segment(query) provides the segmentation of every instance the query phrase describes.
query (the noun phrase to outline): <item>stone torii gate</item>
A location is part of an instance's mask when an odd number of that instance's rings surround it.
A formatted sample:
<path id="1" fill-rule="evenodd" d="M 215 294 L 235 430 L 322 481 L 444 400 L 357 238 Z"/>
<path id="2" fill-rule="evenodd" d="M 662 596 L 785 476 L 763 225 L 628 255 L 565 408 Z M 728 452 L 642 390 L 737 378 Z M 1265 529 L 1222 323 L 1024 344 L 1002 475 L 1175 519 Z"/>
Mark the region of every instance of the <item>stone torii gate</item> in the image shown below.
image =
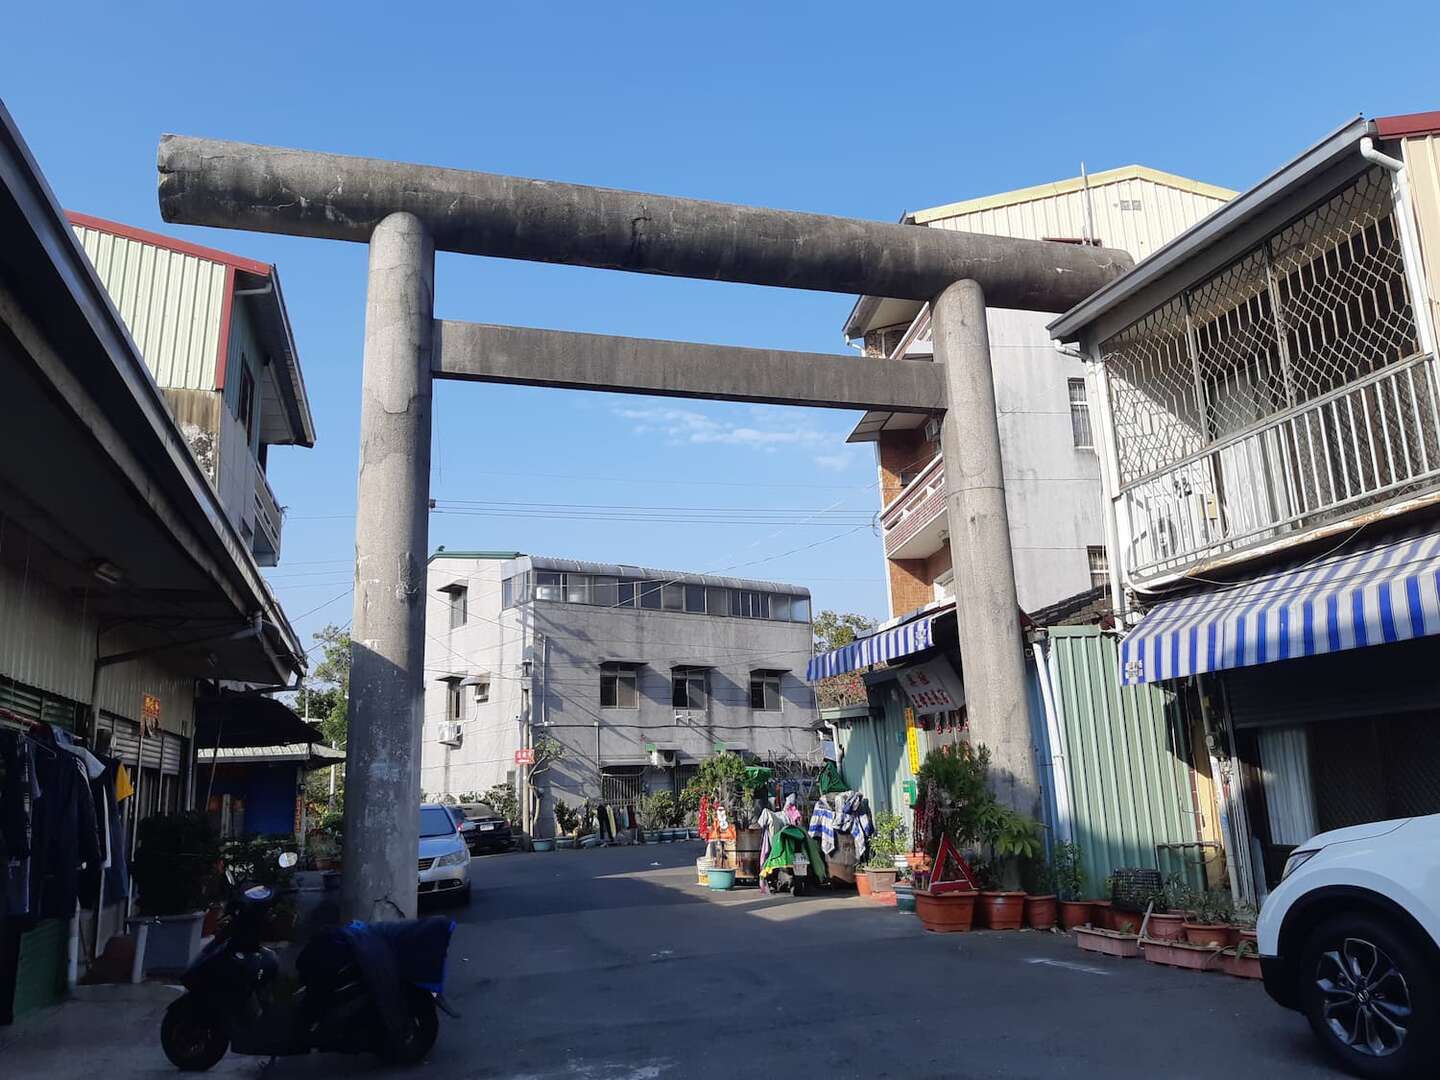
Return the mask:
<path id="1" fill-rule="evenodd" d="M 1039 787 L 1032 749 L 985 307 L 1065 311 L 1130 267 L 1128 255 L 1110 250 L 846 219 L 167 134 L 158 153 L 160 207 L 165 221 L 368 243 L 370 248 L 365 330 L 342 904 L 348 917 L 379 919 L 414 913 L 422 707 L 432 379 L 456 379 L 863 410 L 944 413 L 942 444 L 960 640 L 971 731 L 991 748 L 997 791 L 1010 806 L 1038 817 Z M 434 320 L 434 252 L 439 251 L 931 302 L 935 362 L 900 361 L 670 342 Z"/>

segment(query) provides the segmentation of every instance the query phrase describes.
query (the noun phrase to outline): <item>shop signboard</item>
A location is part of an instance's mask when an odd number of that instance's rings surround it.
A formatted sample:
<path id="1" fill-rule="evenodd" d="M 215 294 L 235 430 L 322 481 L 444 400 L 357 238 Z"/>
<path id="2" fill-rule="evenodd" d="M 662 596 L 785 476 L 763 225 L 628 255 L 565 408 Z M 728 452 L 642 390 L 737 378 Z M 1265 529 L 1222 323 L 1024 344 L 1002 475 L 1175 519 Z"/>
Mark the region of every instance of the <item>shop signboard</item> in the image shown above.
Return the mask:
<path id="1" fill-rule="evenodd" d="M 515 753 L 515 764 L 520 765 L 533 765 L 535 762 L 535 751 L 533 747 L 529 747 L 518 749 Z"/>
<path id="2" fill-rule="evenodd" d="M 159 730 L 161 715 L 161 702 L 158 696 L 146 693 L 142 697 L 142 726 L 147 735 L 153 734 Z"/>
<path id="3" fill-rule="evenodd" d="M 898 676 L 898 682 L 910 701 L 916 716 L 925 716 L 947 713 L 962 708 L 965 703 L 964 689 L 949 662 L 943 658 L 936 658 L 926 662 L 901 669 Z"/>

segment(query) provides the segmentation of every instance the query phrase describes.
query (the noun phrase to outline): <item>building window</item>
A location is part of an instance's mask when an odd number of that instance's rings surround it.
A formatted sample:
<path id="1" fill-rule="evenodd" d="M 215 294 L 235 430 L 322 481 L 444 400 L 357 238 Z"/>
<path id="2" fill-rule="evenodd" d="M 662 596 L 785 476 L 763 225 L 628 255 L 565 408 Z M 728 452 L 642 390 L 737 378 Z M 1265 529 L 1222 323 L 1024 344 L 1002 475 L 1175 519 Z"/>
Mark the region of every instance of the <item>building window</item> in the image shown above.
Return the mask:
<path id="1" fill-rule="evenodd" d="M 706 674 L 705 669 L 685 668 L 676 668 L 672 674 L 672 704 L 674 708 L 686 710 L 705 710 Z"/>
<path id="2" fill-rule="evenodd" d="M 675 583 L 666 583 L 661 586 L 662 604 L 663 610 L 674 611 L 680 611 L 684 609 L 684 599 L 685 589 L 683 585 Z"/>
<path id="3" fill-rule="evenodd" d="M 728 616 L 730 612 L 730 595 L 728 589 L 721 587 L 706 587 L 706 601 L 708 613 L 713 615 Z"/>
<path id="4" fill-rule="evenodd" d="M 704 586 L 696 585 L 685 585 L 684 590 L 684 611 L 691 613 L 706 613 L 706 599 Z"/>
<path id="5" fill-rule="evenodd" d="M 646 609 L 658 610 L 661 606 L 662 585 L 658 582 L 650 582 L 642 581 L 637 584 L 639 596 L 639 606 Z"/>
<path id="6" fill-rule="evenodd" d="M 255 404 L 256 386 L 254 377 L 242 353 L 241 362 L 241 377 L 237 416 L 246 433 L 248 444 L 254 444 L 255 428 Z"/>
<path id="7" fill-rule="evenodd" d="M 619 594 L 617 578 L 611 577 L 595 576 L 591 580 L 592 603 L 598 606 L 607 607 L 615 607 L 619 602 Z"/>
<path id="8" fill-rule="evenodd" d="M 1087 554 L 1092 588 L 1108 587 L 1109 583 L 1109 565 L 1106 549 L 1102 546 L 1087 546 Z"/>
<path id="9" fill-rule="evenodd" d="M 558 601 L 562 599 L 562 575 L 557 572 L 537 571 L 535 575 L 535 599 L 540 600 Z"/>
<path id="10" fill-rule="evenodd" d="M 488 702 L 490 694 L 490 682 L 479 682 L 474 685 L 474 700 L 478 703 L 483 703 Z"/>
<path id="11" fill-rule="evenodd" d="M 464 706 L 463 699 L 463 690 L 458 679 L 451 679 L 448 683 L 446 716 L 449 721 L 459 721 L 463 719 Z"/>
<path id="12" fill-rule="evenodd" d="M 753 711 L 781 711 L 780 687 L 780 677 L 777 673 L 753 672 L 750 681 L 750 703 Z"/>
<path id="13" fill-rule="evenodd" d="M 810 622 L 811 618 L 810 598 L 797 596 L 791 598 L 791 621 L 802 622 Z"/>
<path id="14" fill-rule="evenodd" d="M 465 625 L 468 618 L 468 589 L 463 586 L 454 585 L 447 587 L 444 591 L 448 593 L 449 613 L 449 627 L 453 629 Z"/>
<path id="15" fill-rule="evenodd" d="M 1086 382 L 1084 378 L 1071 378 L 1068 382 L 1073 441 L 1076 448 L 1090 449 L 1094 446 L 1090 415 L 1088 404 Z"/>
<path id="16" fill-rule="evenodd" d="M 637 672 L 632 668 L 608 667 L 601 670 L 601 708 L 638 709 Z"/>
<path id="17" fill-rule="evenodd" d="M 591 595 L 590 588 L 590 577 L 586 575 L 567 573 L 565 577 L 565 586 L 564 590 L 566 602 L 577 604 L 589 604 Z"/>

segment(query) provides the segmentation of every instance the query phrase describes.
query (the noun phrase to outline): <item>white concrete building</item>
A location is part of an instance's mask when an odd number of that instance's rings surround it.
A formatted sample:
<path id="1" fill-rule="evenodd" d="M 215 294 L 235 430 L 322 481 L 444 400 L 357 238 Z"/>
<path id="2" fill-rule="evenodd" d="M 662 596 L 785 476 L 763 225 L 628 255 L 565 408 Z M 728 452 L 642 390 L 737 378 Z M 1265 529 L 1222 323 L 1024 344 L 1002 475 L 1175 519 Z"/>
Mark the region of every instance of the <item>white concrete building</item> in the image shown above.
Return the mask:
<path id="1" fill-rule="evenodd" d="M 761 758 L 820 759 L 813 694 L 802 678 L 812 650 L 810 592 L 800 586 L 499 552 L 441 552 L 431 557 L 428 570 L 425 722 L 421 787 L 428 797 L 475 793 L 516 778 L 516 753 L 527 739 L 553 738 L 565 747 L 564 756 L 536 785 L 545 798 L 633 803 L 644 790 L 678 789 L 700 758 L 721 749 Z M 539 832 L 546 835 L 550 815 L 542 812 Z"/>
<path id="2" fill-rule="evenodd" d="M 1099 470 L 1090 415 L 1092 395 L 1084 361 L 1055 351 L 1045 327 L 1053 315 L 991 308 L 988 313 L 1017 593 L 1021 608 L 1032 612 L 1107 581 L 1106 538 Z M 1120 248 L 1140 261 L 1222 205 L 1234 192 L 1136 164 L 1088 175 L 907 214 L 906 222 L 927 227 Z M 951 573 L 938 423 L 913 414 L 870 412 L 856 427 L 848 441 L 875 443 L 879 471 L 890 613 L 898 616 L 950 595 Z M 928 304 L 862 296 L 844 325 L 846 338 L 863 340 L 866 354 L 925 359 L 932 355 Z"/>

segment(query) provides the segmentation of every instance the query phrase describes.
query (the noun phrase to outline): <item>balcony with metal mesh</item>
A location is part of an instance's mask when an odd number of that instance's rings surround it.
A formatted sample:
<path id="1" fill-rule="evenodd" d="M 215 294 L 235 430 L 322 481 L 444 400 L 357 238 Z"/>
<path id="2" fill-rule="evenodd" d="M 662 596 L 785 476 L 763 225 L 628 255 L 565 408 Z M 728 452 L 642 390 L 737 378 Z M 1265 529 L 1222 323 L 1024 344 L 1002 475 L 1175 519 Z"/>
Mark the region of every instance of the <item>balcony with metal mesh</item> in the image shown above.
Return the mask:
<path id="1" fill-rule="evenodd" d="M 1127 573 L 1136 583 L 1166 578 L 1233 552 L 1262 545 L 1440 488 L 1440 412 L 1434 358 L 1421 349 L 1389 175 L 1377 166 L 1275 231 L 1215 274 L 1170 298 L 1102 344 L 1122 518 L 1128 526 Z"/>

